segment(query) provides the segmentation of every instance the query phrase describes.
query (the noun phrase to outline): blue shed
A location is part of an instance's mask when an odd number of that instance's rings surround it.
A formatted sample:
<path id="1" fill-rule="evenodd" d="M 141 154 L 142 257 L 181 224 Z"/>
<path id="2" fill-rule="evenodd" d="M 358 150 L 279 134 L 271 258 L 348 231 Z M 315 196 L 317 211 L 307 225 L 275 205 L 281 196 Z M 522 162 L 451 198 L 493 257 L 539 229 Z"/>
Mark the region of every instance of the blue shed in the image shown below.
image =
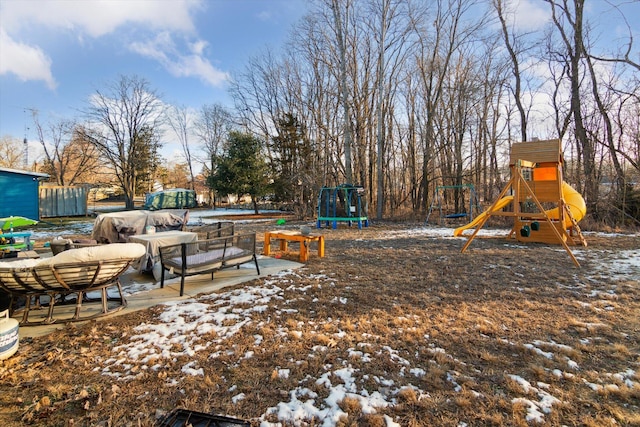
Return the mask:
<path id="1" fill-rule="evenodd" d="M 17 216 L 23 216 L 32 219 L 39 220 L 39 181 L 48 178 L 48 174 L 19 170 L 4 168 L 0 168 L 0 217 Z"/>

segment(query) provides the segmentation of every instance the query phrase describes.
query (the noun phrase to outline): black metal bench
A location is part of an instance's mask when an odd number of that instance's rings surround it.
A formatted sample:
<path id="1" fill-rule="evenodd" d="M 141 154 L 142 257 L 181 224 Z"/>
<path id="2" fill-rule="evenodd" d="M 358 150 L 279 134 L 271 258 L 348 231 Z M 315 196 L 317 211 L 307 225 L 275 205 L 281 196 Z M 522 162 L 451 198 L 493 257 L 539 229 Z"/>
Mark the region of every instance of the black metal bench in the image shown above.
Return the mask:
<path id="1" fill-rule="evenodd" d="M 241 234 L 220 237 L 192 242 L 160 247 L 161 271 L 161 288 L 164 288 L 165 271 L 181 276 L 180 296 L 184 295 L 184 285 L 185 277 L 200 274 L 211 273 L 212 281 L 214 272 L 224 268 L 235 266 L 239 268 L 243 264 L 253 260 L 258 276 L 260 273 L 256 252 L 256 234 Z"/>

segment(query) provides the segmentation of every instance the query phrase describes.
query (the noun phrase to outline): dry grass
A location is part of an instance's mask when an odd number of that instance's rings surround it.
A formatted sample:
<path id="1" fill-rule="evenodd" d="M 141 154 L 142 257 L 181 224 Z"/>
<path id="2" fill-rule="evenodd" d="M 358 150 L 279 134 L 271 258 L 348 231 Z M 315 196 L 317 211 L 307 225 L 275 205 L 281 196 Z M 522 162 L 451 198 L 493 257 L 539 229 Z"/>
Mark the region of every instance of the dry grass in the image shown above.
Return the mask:
<path id="1" fill-rule="evenodd" d="M 162 413 L 178 407 L 239 417 L 260 425 L 260 420 L 278 422 L 268 409 L 291 400 L 294 389 L 299 400 L 311 399 L 319 409 L 328 400 L 330 390 L 317 380 L 322 378 L 339 385 L 337 370 L 350 369 L 356 391 L 337 402 L 343 413 L 335 426 L 386 426 L 388 418 L 403 426 L 457 426 L 462 424 L 489 426 L 564 425 L 603 426 L 640 425 L 640 386 L 637 372 L 640 361 L 640 292 L 636 278 L 595 268 L 623 250 L 640 250 L 638 238 L 588 236 L 589 249 L 578 251 L 583 268 L 577 269 L 560 247 L 515 244 L 500 238 L 476 239 L 465 254 L 459 254 L 464 239 L 433 239 L 406 231 L 421 224 L 386 224 L 360 229 L 323 230 L 327 238 L 325 259 L 312 258 L 306 266 L 284 277 L 254 280 L 235 289 L 268 288 L 278 296 L 268 300 L 263 310 L 253 312 L 251 304 L 234 304 L 233 311 L 249 319 L 233 336 L 206 331 L 190 342 L 174 342 L 175 357 L 156 356 L 143 363 L 117 350 L 133 341 L 137 325 L 161 323 L 162 307 L 83 325 L 72 325 L 47 337 L 24 340 L 15 356 L 0 363 L 0 425 L 82 426 L 151 426 Z M 359 397 L 365 392 L 385 394 L 389 404 L 369 412 Z M 218 309 L 223 293 L 216 298 L 200 298 L 204 311 Z M 541 424 L 527 420 L 532 402 L 541 410 Z M 274 224 L 246 225 L 240 229 L 261 233 Z M 202 375 L 187 375 L 181 369 L 189 363 L 202 369 Z M 322 425 L 320 418 L 297 423 L 280 421 L 284 425 Z M 126 374 L 126 379 L 104 374 L 104 368 Z M 544 411 L 543 396 L 550 396 L 557 400 Z M 180 353 L 186 345 L 199 349 L 187 356 Z M 160 369 L 149 369 L 158 362 Z"/>

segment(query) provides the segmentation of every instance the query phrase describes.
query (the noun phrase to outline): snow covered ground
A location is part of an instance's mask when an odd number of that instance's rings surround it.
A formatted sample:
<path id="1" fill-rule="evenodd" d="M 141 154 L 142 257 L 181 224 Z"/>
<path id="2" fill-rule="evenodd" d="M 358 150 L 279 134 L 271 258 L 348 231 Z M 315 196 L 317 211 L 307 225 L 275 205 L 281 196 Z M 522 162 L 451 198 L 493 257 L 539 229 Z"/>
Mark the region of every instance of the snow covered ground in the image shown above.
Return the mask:
<path id="1" fill-rule="evenodd" d="M 283 288 L 305 294 L 309 289 L 295 284 L 308 282 L 301 279 L 305 272 L 287 271 L 263 281 L 261 285 L 232 290 L 217 295 L 166 303 L 158 324 L 147 323 L 139 325 L 127 343 L 114 348 L 114 353 L 97 362 L 97 370 L 120 381 L 135 378 L 136 372 L 161 369 L 164 362 L 208 350 L 214 359 L 218 353 L 216 348 L 223 348 L 225 341 L 256 321 L 253 316 L 282 299 Z M 364 413 L 375 413 L 376 409 L 395 404 L 400 393 L 408 387 L 420 396 L 428 396 L 428 391 L 412 386 L 410 378 L 425 375 L 424 369 L 399 356 L 399 349 L 385 348 L 397 365 L 396 368 L 409 378 L 403 386 L 387 378 L 376 378 L 381 390 L 370 393 L 356 379 L 362 375 L 349 364 L 329 366 L 323 375 L 311 380 L 329 390 L 328 397 L 321 398 L 303 383 L 288 392 L 288 397 L 264 412 L 262 423 L 263 427 L 274 427 L 278 425 L 266 421 L 266 417 L 275 415 L 280 422 L 303 426 L 304 421 L 315 418 L 321 420 L 324 427 L 334 426 L 345 412 L 338 405 L 346 396 L 359 401 Z M 517 374 L 505 374 L 521 388 L 523 397 L 513 400 L 527 408 L 527 420 L 533 422 L 545 422 L 545 418 L 561 400 L 550 393 L 548 384 L 530 382 Z M 553 374 L 560 378 L 572 378 L 580 369 L 579 364 L 566 356 L 572 350 L 562 343 L 535 341 L 525 344 L 525 348 L 550 360 L 554 365 Z M 616 260 L 603 262 L 595 268 L 598 272 L 632 280 L 640 279 L 640 251 L 621 251 Z M 622 372 L 602 373 L 599 383 L 584 381 L 585 385 L 595 390 L 614 390 L 620 387 L 640 388 L 635 371 L 631 368 Z M 452 229 L 426 226 L 390 232 L 383 238 L 390 239 L 415 236 L 437 239 L 453 239 Z M 71 225 L 63 231 L 38 231 L 33 234 L 33 240 L 50 240 L 60 235 L 81 234 L 90 235 L 93 225 L 93 217 Z M 193 226 L 216 222 L 216 216 L 250 214 L 248 210 L 191 210 L 188 225 Z M 358 342 L 345 357 L 345 361 L 355 356 L 366 362 L 380 355 L 370 351 L 371 342 Z M 203 368 L 185 357 L 182 375 L 203 376 Z M 149 291 L 154 286 L 135 282 L 123 288 L 126 295 Z M 332 286 L 331 276 L 315 276 L 318 286 Z M 479 236 L 506 235 L 508 230 L 483 230 Z M 308 358 L 321 357 L 326 348 L 315 346 Z M 179 387 L 179 378 L 167 378 L 167 387 Z M 448 380 L 457 390 L 456 372 L 449 372 Z M 262 344 L 262 336 L 254 336 L 256 352 Z M 204 332 L 216 338 L 204 342 L 199 338 Z M 578 248 L 574 253 L 579 259 L 585 256 L 587 251 Z M 393 419 L 386 417 L 386 426 L 400 426 Z M 433 346 L 429 351 L 447 354 L 444 349 Z M 289 376 L 288 369 L 279 369 L 278 376 Z M 246 398 L 241 392 L 232 398 L 236 402 Z M 593 249 L 589 249 L 590 259 L 599 259 Z M 347 298 L 338 302 L 342 304 L 350 304 Z M 296 331 L 289 330 L 283 333 L 295 335 Z M 242 356 L 249 358 L 254 354 L 250 352 Z"/>
<path id="2" fill-rule="evenodd" d="M 255 322 L 254 315 L 283 300 L 283 289 L 293 290 L 303 295 L 310 291 L 308 287 L 295 285 L 304 282 L 301 271 L 288 271 L 264 281 L 261 285 L 232 290 L 212 296 L 166 303 L 158 323 L 140 324 L 126 343 L 114 348 L 114 353 L 97 362 L 96 370 L 119 381 L 135 378 L 136 372 L 162 369 L 163 363 L 202 351 L 209 351 L 212 359 L 218 357 L 227 340 Z M 363 341 L 356 344 L 344 358 L 344 364 L 327 365 L 326 373 L 317 378 L 309 378 L 288 392 L 288 397 L 264 412 L 261 426 L 274 427 L 282 424 L 265 421 L 269 415 L 288 425 L 306 425 L 304 420 L 319 419 L 324 427 L 335 426 L 344 413 L 338 404 L 346 397 L 358 400 L 364 413 L 375 413 L 376 409 L 396 404 L 399 395 L 408 387 L 419 396 L 428 397 L 429 393 L 411 384 L 411 378 L 426 375 L 423 368 L 400 356 L 400 350 L 388 347 L 372 351 L 372 343 Z M 514 404 L 520 404 L 527 408 L 527 420 L 533 423 L 545 422 L 545 418 L 562 400 L 551 393 L 549 384 L 538 382 L 532 383 L 520 375 L 505 373 L 507 377 L 521 388 L 523 396 L 512 400 Z M 396 364 L 395 368 L 407 378 L 406 384 L 397 384 L 389 378 L 377 377 L 379 391 L 369 392 L 358 379 L 365 375 L 347 363 L 352 356 L 366 362 L 381 356 L 380 352 L 386 352 Z M 580 369 L 579 364 L 568 357 L 572 349 L 562 343 L 535 340 L 524 344 L 525 348 L 548 359 L 553 366 L 552 371 L 557 378 L 573 378 Z M 583 380 L 585 386 L 595 390 L 612 391 L 621 387 L 640 388 L 631 364 L 629 369 L 622 372 L 601 372 L 598 382 Z M 618 262 L 602 263 L 597 270 L 620 277 L 640 278 L 640 251 L 621 252 Z M 452 229 L 428 227 L 419 227 L 412 229 L 387 233 L 387 238 L 422 236 L 437 239 L 452 239 Z M 182 371 L 183 375 L 203 376 L 203 368 L 186 357 Z M 328 397 L 321 398 L 308 387 L 309 380 L 328 389 Z M 328 276 L 314 276 L 318 287 L 332 286 L 332 277 Z M 240 357 L 251 358 L 262 344 L 263 337 L 255 335 L 255 348 Z M 309 358 L 321 357 L 326 347 L 319 345 L 310 350 Z M 455 370 L 446 376 L 455 390 L 460 389 Z M 167 378 L 166 387 L 180 387 L 180 378 Z M 506 235 L 507 230 L 482 230 L 483 235 Z M 444 349 L 432 345 L 429 350 L 450 357 Z M 191 219 L 206 221 L 203 217 L 212 214 L 199 212 Z M 400 426 L 393 419 L 385 416 L 386 426 Z M 288 369 L 278 369 L 277 375 L 285 377 L 289 375 Z M 239 393 L 232 398 L 237 403 L 246 397 Z M 199 336 L 204 333 L 213 338 L 203 342 Z M 296 331 L 289 329 L 281 333 L 295 336 Z M 503 345 L 517 346 L 517 343 L 503 341 Z M 345 298 L 336 303 L 349 304 L 349 300 Z M 581 251 L 576 251 L 577 256 L 582 256 Z"/>

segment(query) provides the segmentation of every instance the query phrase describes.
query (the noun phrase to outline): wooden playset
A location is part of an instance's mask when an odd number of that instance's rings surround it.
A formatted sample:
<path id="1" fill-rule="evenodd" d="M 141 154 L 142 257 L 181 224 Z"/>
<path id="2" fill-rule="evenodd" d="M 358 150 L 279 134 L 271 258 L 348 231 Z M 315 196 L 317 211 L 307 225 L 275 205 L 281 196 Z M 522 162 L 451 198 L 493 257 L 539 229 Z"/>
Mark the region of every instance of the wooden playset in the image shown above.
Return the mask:
<path id="1" fill-rule="evenodd" d="M 576 266 L 580 265 L 568 245 L 588 245 L 577 223 L 586 215 L 586 205 L 581 195 L 563 180 L 562 166 L 564 162 L 559 139 L 553 140 L 513 143 L 510 154 L 510 164 L 511 178 L 490 208 L 470 223 L 455 230 L 453 235 L 461 237 L 464 230 L 476 227 L 461 251 L 463 252 L 467 249 L 479 231 L 491 216 L 505 216 L 514 218 L 514 225 L 508 236 L 522 242 L 536 242 L 552 244 L 562 244 Z M 513 210 L 507 211 L 503 210 L 511 204 Z"/>

